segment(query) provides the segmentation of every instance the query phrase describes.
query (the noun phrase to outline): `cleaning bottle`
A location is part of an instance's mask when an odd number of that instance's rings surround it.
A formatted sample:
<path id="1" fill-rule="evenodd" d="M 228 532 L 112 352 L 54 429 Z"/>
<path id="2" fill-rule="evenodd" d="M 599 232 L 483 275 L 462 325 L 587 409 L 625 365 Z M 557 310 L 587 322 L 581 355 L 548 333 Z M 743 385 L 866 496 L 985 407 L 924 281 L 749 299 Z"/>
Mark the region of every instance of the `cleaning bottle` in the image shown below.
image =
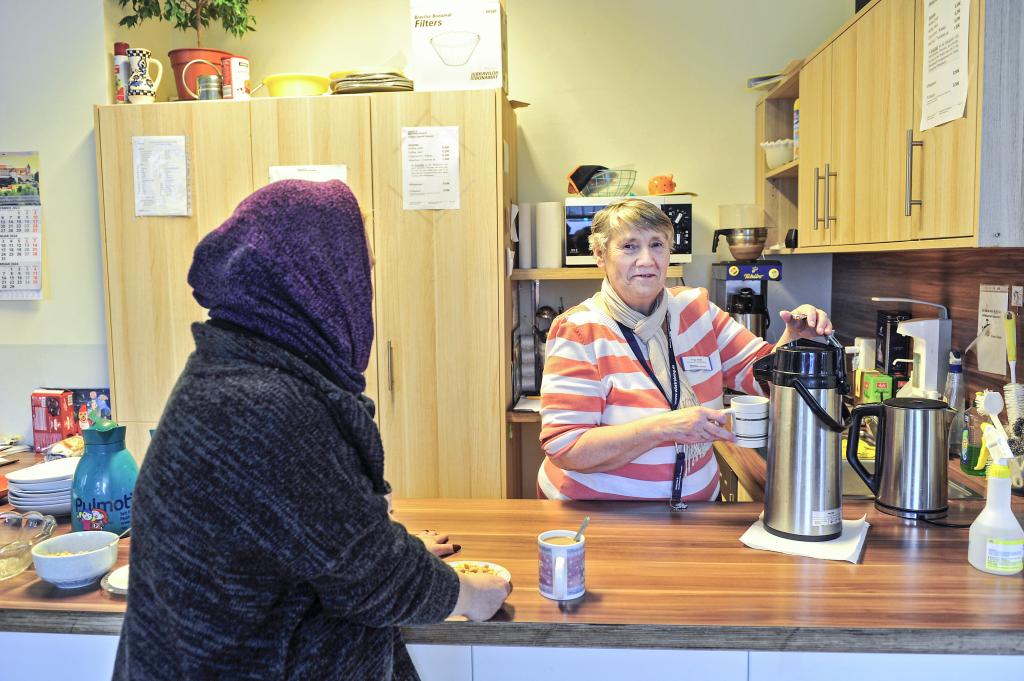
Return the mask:
<path id="1" fill-rule="evenodd" d="M 962 447 L 962 438 L 964 426 L 964 392 L 961 354 L 956 351 L 952 351 L 949 356 L 949 365 L 943 395 L 943 399 L 956 413 L 950 425 L 948 436 L 948 442 L 949 458 L 959 457 Z"/>
<path id="2" fill-rule="evenodd" d="M 968 561 L 976 569 L 996 575 L 1014 575 L 1024 570 L 1024 529 L 1013 514 L 1011 507 L 1011 487 L 1008 461 L 1012 455 L 1005 437 L 992 425 L 987 423 L 983 426 L 986 449 L 993 459 L 987 468 L 987 484 L 986 505 L 970 527 L 969 534 Z"/>
<path id="3" fill-rule="evenodd" d="M 983 392 L 976 392 L 974 401 L 964 414 L 964 427 L 961 440 L 960 463 L 960 469 L 965 474 L 979 477 L 984 475 L 984 463 L 979 468 L 980 454 L 983 442 L 983 437 L 981 425 L 985 422 L 985 417 L 978 411 L 977 402 L 983 397 Z"/>
<path id="4" fill-rule="evenodd" d="M 73 531 L 105 530 L 119 534 L 131 527 L 131 510 L 133 491 L 138 475 L 138 466 L 131 454 L 125 447 L 125 427 L 111 420 L 99 418 L 96 413 L 93 427 L 84 429 L 82 435 L 85 442 L 85 452 L 74 473 L 71 494 Z"/>

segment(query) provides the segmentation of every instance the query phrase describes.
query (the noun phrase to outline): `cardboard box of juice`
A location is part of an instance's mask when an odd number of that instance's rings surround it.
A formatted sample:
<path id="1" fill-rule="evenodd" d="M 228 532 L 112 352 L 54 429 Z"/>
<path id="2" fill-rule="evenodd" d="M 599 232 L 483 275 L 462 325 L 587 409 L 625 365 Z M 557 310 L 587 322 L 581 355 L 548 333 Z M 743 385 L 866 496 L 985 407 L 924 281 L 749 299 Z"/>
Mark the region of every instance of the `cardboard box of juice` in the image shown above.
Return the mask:
<path id="1" fill-rule="evenodd" d="M 33 430 L 33 447 L 38 453 L 51 445 L 79 432 L 79 426 L 74 410 L 73 391 L 61 389 L 36 389 L 31 396 L 31 403 Z"/>
<path id="2" fill-rule="evenodd" d="M 894 386 L 893 377 L 874 371 L 865 371 L 862 376 L 861 391 L 861 401 L 864 403 L 882 402 L 892 397 Z"/>
<path id="3" fill-rule="evenodd" d="M 507 92 L 506 19 L 502 3 L 496 0 L 411 0 L 411 55 L 409 70 L 416 91 L 437 91 L 491 89 L 502 88 Z"/>

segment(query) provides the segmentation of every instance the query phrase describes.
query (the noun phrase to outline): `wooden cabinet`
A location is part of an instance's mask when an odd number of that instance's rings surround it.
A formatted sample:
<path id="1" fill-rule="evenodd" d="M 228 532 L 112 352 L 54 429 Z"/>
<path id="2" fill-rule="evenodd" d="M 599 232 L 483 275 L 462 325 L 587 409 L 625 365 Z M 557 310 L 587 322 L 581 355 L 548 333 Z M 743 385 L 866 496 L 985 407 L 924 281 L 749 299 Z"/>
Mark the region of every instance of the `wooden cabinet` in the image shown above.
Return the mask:
<path id="1" fill-rule="evenodd" d="M 501 357 L 508 333 L 502 333 L 501 289 L 506 285 L 503 251 L 504 205 L 502 182 L 504 171 L 503 116 L 503 99 L 491 91 L 412 94 L 374 97 L 371 108 L 372 154 L 376 252 L 377 340 L 380 359 L 379 413 L 389 479 L 399 497 L 498 497 L 504 494 L 504 416 L 508 400 L 500 388 L 506 373 Z M 402 128 L 426 126 L 458 126 L 461 170 L 459 210 L 403 210 Z"/>
<path id="2" fill-rule="evenodd" d="M 186 276 L 197 241 L 227 218 L 244 197 L 268 182 L 271 165 L 346 165 L 348 183 L 360 202 L 376 261 L 374 273 L 376 341 L 367 376 L 367 393 L 375 399 L 386 455 L 386 474 L 398 497 L 503 497 L 519 477 L 509 475 L 504 417 L 510 397 L 510 287 L 503 253 L 510 242 L 506 211 L 515 194 L 515 116 L 500 91 L 427 93 L 395 93 L 354 96 L 96 107 L 96 131 L 109 334 L 111 385 L 115 417 L 128 426 L 134 453 L 141 457 L 174 383 L 194 345 L 189 327 L 205 313 L 193 300 Z M 402 130 L 403 126 L 458 126 L 460 139 L 460 209 L 439 211 L 403 210 Z M 135 218 L 131 138 L 140 135 L 184 135 L 188 152 L 192 215 L 187 218 Z"/>
<path id="3" fill-rule="evenodd" d="M 832 113 L 831 80 L 832 54 L 830 49 L 826 49 L 804 64 L 800 74 L 800 135 L 798 189 L 800 199 L 798 204 L 799 226 L 799 247 L 828 245 L 831 241 L 825 227 L 826 198 L 824 188 L 824 176 L 830 163 L 832 134 Z"/>
<path id="4" fill-rule="evenodd" d="M 969 22 L 968 44 L 967 97 L 964 116 L 924 132 L 920 130 L 926 14 L 936 9 L 928 0 L 875 0 L 843 26 L 807 59 L 800 74 L 801 140 L 797 205 L 800 235 L 799 252 L 842 252 L 983 246 L 1024 247 L 1024 149 L 1024 94 L 1016 74 L 1024 69 L 1024 24 L 1019 3 L 1012 0 L 973 0 L 962 18 Z M 758 197 L 767 210 L 770 205 L 759 178 Z"/>
<path id="5" fill-rule="evenodd" d="M 839 76 L 833 84 L 837 97 L 837 111 L 854 111 L 851 121 L 848 117 L 835 127 L 834 136 L 844 139 L 846 148 L 855 149 L 854 158 L 844 162 L 848 177 L 838 180 L 851 183 L 855 217 L 852 229 L 844 230 L 847 237 L 832 242 L 855 244 L 902 241 L 912 238 L 910 219 L 904 214 L 905 192 L 906 131 L 912 128 L 914 55 L 914 2 L 881 2 L 867 10 L 860 20 L 834 41 L 834 73 Z M 848 74 L 851 60 L 855 64 L 852 74 Z"/>
<path id="6" fill-rule="evenodd" d="M 895 2 L 876 4 L 805 64 L 800 75 L 801 118 L 800 223 L 800 248 L 907 240 L 912 237 L 910 220 L 903 211 L 905 129 L 912 115 L 913 40 L 905 40 L 905 35 L 913 35 L 913 3 Z"/>
<path id="7" fill-rule="evenodd" d="M 190 325 L 204 318 L 204 312 L 193 299 L 186 279 L 194 248 L 199 239 L 229 216 L 238 202 L 253 190 L 248 108 L 224 102 L 210 102 L 198 107 L 173 105 L 97 107 L 96 124 L 106 306 L 108 322 L 108 355 L 115 417 L 128 428 L 130 448 L 140 459 L 149 443 L 148 429 L 154 426 L 185 361 L 194 348 Z M 202 161 L 190 163 L 191 215 L 187 217 L 135 217 L 132 141 L 133 136 L 184 135 L 189 159 Z"/>
<path id="8" fill-rule="evenodd" d="M 913 237 L 921 239 L 932 239 L 974 236 L 978 225 L 978 205 L 979 77 L 981 54 L 979 48 L 979 32 L 981 20 L 980 0 L 970 3 L 968 59 L 968 73 L 961 75 L 968 79 L 969 87 L 964 117 L 925 131 L 920 132 L 924 51 L 920 38 L 915 39 L 913 94 L 914 109 L 912 121 L 913 139 L 923 144 L 911 150 L 912 198 L 921 200 L 921 205 L 910 207 L 913 218 Z M 924 34 L 924 20 L 927 4 L 925 0 L 916 0 L 915 37 Z"/>

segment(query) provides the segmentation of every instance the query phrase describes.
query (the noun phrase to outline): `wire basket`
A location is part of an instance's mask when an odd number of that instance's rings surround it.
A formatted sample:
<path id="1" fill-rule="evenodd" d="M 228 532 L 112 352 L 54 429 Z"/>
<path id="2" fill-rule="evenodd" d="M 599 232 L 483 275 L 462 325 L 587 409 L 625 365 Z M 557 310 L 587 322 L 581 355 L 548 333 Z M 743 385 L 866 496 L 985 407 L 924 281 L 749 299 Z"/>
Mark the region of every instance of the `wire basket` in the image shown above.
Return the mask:
<path id="1" fill-rule="evenodd" d="M 581 189 L 580 194 L 585 197 L 623 197 L 628 195 L 636 179 L 637 171 L 628 169 L 609 169 L 596 172 L 587 184 Z"/>

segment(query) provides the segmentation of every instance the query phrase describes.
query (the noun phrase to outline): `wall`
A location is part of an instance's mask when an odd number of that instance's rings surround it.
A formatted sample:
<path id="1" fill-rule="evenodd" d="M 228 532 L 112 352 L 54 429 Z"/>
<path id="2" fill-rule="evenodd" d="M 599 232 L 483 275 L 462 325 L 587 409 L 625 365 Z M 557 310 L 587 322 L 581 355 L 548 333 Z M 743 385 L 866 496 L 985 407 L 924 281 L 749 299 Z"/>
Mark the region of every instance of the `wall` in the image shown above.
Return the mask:
<path id="1" fill-rule="evenodd" d="M 700 193 L 696 206 L 696 262 L 687 269 L 687 282 L 706 285 L 711 261 L 709 246 L 718 204 L 753 200 L 753 106 L 759 94 L 744 90 L 745 77 L 768 71 L 809 52 L 852 13 L 852 1 L 782 0 L 771 2 L 668 0 L 643 2 L 511 0 L 508 17 L 510 96 L 534 103 L 520 113 L 520 200 L 556 200 L 564 194 L 564 174 L 577 163 L 633 164 L 643 187 L 652 174 L 672 172 L 682 188 Z M 106 385 L 107 366 L 94 153 L 92 105 L 109 101 L 109 53 L 115 38 L 149 48 L 165 62 L 168 49 L 190 45 L 192 37 L 152 20 L 130 32 L 116 25 L 123 14 L 117 0 L 52 0 L 34 3 L 3 2 L 0 7 L 0 39 L 10 59 L 0 74 L 0 91 L 5 100 L 0 149 L 40 151 L 45 237 L 44 300 L 0 303 L 0 431 L 29 432 L 28 392 L 40 385 L 83 386 Z M 407 0 L 383 0 L 373 3 L 312 0 L 297 2 L 252 2 L 259 31 L 238 40 L 211 26 L 205 44 L 244 54 L 252 60 L 254 78 L 285 71 L 328 72 L 345 68 L 401 64 L 407 45 Z M 786 282 L 771 300 L 780 304 L 801 299 L 827 308 L 830 277 L 827 257 L 787 261 Z M 169 75 L 160 86 L 161 99 L 168 99 L 173 87 Z"/>
<path id="2" fill-rule="evenodd" d="M 987 248 L 834 255 L 832 305 L 838 319 L 837 332 L 844 343 L 856 336 L 875 337 L 876 310 L 909 308 L 915 316 L 936 317 L 936 309 L 923 306 L 870 302 L 870 296 L 893 296 L 913 298 L 946 305 L 953 321 L 952 348 L 962 350 L 977 336 L 977 312 L 980 284 L 1024 285 L 1024 249 L 1003 249 Z M 964 366 L 968 394 L 984 389 L 1000 390 L 1010 378 L 977 372 L 976 356 L 971 352 Z M 1017 377 L 1024 377 L 1024 368 L 1020 368 Z"/>
<path id="3" fill-rule="evenodd" d="M 627 3 L 616 0 L 509 0 L 508 7 L 509 96 L 532 104 L 518 111 L 519 199 L 525 202 L 559 200 L 566 194 L 566 173 L 582 162 L 610 166 L 629 165 L 638 171 L 637 193 L 644 193 L 650 176 L 673 172 L 680 189 L 698 192 L 695 208 L 695 258 L 686 271 L 687 284 L 707 286 L 710 276 L 710 243 L 719 204 L 754 201 L 754 106 L 761 93 L 746 91 L 745 78 L 774 70 L 814 49 L 853 13 L 853 0 L 778 0 L 773 3 L 747 0 L 651 0 Z M 237 52 L 251 58 L 254 82 L 270 73 L 296 71 L 323 73 L 348 68 L 403 63 L 407 50 L 408 0 L 378 0 L 369 11 L 365 3 L 310 0 L 300 3 L 252 2 L 258 30 L 239 40 L 211 26 L 203 44 Z M 785 259 L 785 284 L 769 296 L 774 311 L 803 301 L 828 308 L 831 277 L 829 256 L 805 256 Z M 149 21 L 130 31 L 116 26 L 123 13 L 116 0 L 106 0 L 109 42 L 118 39 L 149 48 L 164 62 L 168 49 L 190 46 L 193 35 L 173 31 L 169 24 Z M 591 294 L 594 283 L 544 285 L 541 302 L 557 306 L 561 296 L 569 305 Z M 160 86 L 161 99 L 173 96 L 169 77 Z"/>
<path id="4" fill-rule="evenodd" d="M 40 153 L 44 240 L 44 281 L 42 301 L 0 302 L 0 431 L 31 436 L 29 393 L 38 386 L 91 387 L 107 386 L 107 361 L 93 131 L 93 104 L 105 101 L 108 65 L 104 47 L 103 0 L 49 0 L 45 2 L 17 2 L 6 0 L 0 4 L 0 45 L 4 46 L 5 64 L 0 71 L 0 150 L 13 151 L 35 150 Z"/>

